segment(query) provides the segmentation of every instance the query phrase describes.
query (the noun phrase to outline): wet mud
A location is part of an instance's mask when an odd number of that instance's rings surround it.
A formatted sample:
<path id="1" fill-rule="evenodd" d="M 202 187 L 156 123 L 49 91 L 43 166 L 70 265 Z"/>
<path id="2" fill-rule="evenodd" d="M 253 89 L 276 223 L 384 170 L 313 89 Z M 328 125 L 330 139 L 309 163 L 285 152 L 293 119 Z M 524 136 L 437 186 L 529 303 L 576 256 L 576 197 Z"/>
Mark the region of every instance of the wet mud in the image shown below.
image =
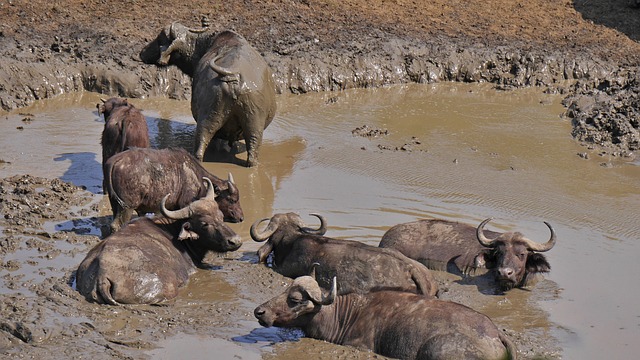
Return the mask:
<path id="1" fill-rule="evenodd" d="M 461 5 L 442 0 L 420 5 L 387 1 L 372 7 L 357 1 L 223 2 L 170 3 L 73 1 L 62 4 L 41 1 L 0 3 L 0 48 L 0 101 L 2 126 L 0 164 L 0 354 L 7 358 L 174 358 L 174 354 L 197 358 L 217 353 L 239 358 L 383 358 L 374 354 L 304 338 L 298 332 L 260 328 L 252 315 L 253 307 L 283 290 L 289 280 L 256 263 L 257 246 L 247 236 L 251 221 L 280 211 L 321 212 L 329 217 L 330 235 L 373 244 L 392 225 L 425 217 L 441 217 L 474 223 L 489 215 L 504 219 L 496 225 L 544 238 L 541 221 L 550 220 L 563 235 L 551 255 L 552 273 L 532 291 L 515 290 L 506 295 L 488 293 L 484 283 L 437 273 L 443 296 L 487 313 L 515 341 L 523 358 L 600 358 L 614 354 L 622 358 L 636 354 L 638 290 L 628 289 L 628 275 L 636 272 L 638 193 L 639 104 L 640 12 L 629 0 L 507 3 L 498 0 Z M 142 64 L 136 54 L 163 27 L 175 20 L 197 28 L 206 20 L 216 30 L 231 28 L 244 35 L 271 64 L 280 98 L 275 122 L 267 131 L 260 167 L 243 169 L 234 155 L 207 155 L 204 163 L 221 176 L 232 171 L 240 187 L 247 222 L 233 226 L 246 242 L 239 252 L 210 257 L 175 301 L 164 306 L 100 306 L 86 302 L 73 288 L 74 271 L 90 247 L 99 242 L 110 219 L 110 207 L 101 193 L 99 135 L 102 124 L 94 109 L 100 96 L 126 96 L 145 111 L 154 147 L 180 146 L 190 149 L 194 127 L 189 109 L 190 80 L 173 67 L 164 69 Z M 354 92 L 348 89 L 418 83 L 420 88 Z M 449 82 L 488 84 L 486 89 L 435 86 Z M 592 264 L 614 264 L 615 270 L 595 271 Z M 456 99 L 440 98 L 436 94 L 453 94 Z M 534 88 L 535 96 L 517 91 Z"/>
<path id="2" fill-rule="evenodd" d="M 311 223 L 310 212 L 322 213 L 329 221 L 328 235 L 376 245 L 386 228 L 419 218 L 438 217 L 473 223 L 494 215 L 497 230 L 517 230 L 536 240 L 548 237 L 543 221 L 551 221 L 559 235 L 558 245 L 547 254 L 553 271 L 533 289 L 496 293 L 484 277 L 466 279 L 436 271 L 442 298 L 464 303 L 488 315 L 516 342 L 521 358 L 571 358 L 614 351 L 621 356 L 633 351 L 634 317 L 621 315 L 633 311 L 638 294 L 629 288 L 627 297 L 605 307 L 600 303 L 622 286 L 607 270 L 596 277 L 586 264 L 617 262 L 616 271 L 632 272 L 636 230 L 638 167 L 614 157 L 592 153 L 588 159 L 574 155 L 583 149 L 564 133 L 572 125 L 558 116 L 563 110 L 560 96 L 534 90 L 497 92 L 490 86 L 439 84 L 352 91 L 335 94 L 280 95 L 279 112 L 266 134 L 260 166 L 250 169 L 233 162 L 245 154 L 225 155 L 208 154 L 204 166 L 219 176 L 232 172 L 239 187 L 246 221 L 230 225 L 245 241 L 239 252 L 210 257 L 175 300 L 162 306 L 107 306 L 88 303 L 73 287 L 74 272 L 90 247 L 99 242 L 111 219 L 109 205 L 101 191 L 99 138 L 103 126 L 95 108 L 101 94 L 78 94 L 40 102 L 7 115 L 0 137 L 8 161 L 0 165 L 1 228 L 3 232 L 0 297 L 2 355 L 9 358 L 27 357 L 50 358 L 87 356 L 98 358 L 169 358 L 180 351 L 196 358 L 213 351 L 230 357 L 294 359 L 303 354 L 317 358 L 381 358 L 372 353 L 302 338 L 300 332 L 261 328 L 253 316 L 254 307 L 282 291 L 290 281 L 257 262 L 258 245 L 248 237 L 251 222 L 278 212 L 296 211 Z M 194 126 L 188 102 L 156 98 L 133 103 L 145 113 L 153 147 L 190 146 Z M 617 339 L 603 340 L 614 331 Z"/>

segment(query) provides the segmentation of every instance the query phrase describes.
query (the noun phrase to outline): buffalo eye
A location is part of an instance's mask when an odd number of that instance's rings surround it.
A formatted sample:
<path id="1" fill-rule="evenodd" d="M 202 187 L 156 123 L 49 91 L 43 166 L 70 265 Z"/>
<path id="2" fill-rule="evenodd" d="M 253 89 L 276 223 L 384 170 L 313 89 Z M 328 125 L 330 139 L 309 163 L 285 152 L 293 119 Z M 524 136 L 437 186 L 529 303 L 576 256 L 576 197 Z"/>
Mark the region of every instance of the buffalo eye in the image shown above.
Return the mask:
<path id="1" fill-rule="evenodd" d="M 301 294 L 297 293 L 296 294 L 292 294 L 288 296 L 287 301 L 289 306 L 292 307 L 299 305 L 303 302 L 303 298 L 302 298 Z"/>
<path id="2" fill-rule="evenodd" d="M 210 226 L 210 224 L 206 222 L 202 222 L 201 225 L 202 228 L 208 228 L 206 227 Z"/>
<path id="3" fill-rule="evenodd" d="M 520 253 L 519 255 L 518 253 L 518 257 L 520 260 L 524 260 L 526 256 L 526 253 Z"/>

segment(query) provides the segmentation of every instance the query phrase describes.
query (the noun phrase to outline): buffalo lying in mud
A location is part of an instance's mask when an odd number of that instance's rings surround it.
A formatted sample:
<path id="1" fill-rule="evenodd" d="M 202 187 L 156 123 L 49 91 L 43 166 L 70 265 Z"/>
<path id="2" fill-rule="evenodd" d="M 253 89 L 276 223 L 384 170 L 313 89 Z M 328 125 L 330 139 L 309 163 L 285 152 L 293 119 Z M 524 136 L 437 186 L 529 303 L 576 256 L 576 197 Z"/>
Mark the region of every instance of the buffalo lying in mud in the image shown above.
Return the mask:
<path id="1" fill-rule="evenodd" d="M 379 246 L 385 248 L 393 248 L 435 270 L 446 270 L 461 275 L 474 273 L 479 269 L 488 269 L 494 271 L 495 279 L 503 290 L 508 290 L 514 287 L 526 287 L 534 285 L 541 277 L 541 273 L 550 272 L 550 266 L 545 256 L 539 253 L 550 250 L 555 245 L 556 235 L 551 225 L 545 222 L 551 233 L 550 239 L 542 244 L 534 242 L 518 232 L 510 232 L 502 233 L 484 230 L 485 225 L 493 219 L 489 218 L 483 221 L 477 228 L 467 224 L 443 220 L 421 220 L 397 225 L 389 229 L 383 236 Z"/>
<path id="2" fill-rule="evenodd" d="M 162 66 L 175 65 L 184 73 L 192 78 L 191 111 L 197 124 L 194 151 L 195 157 L 202 161 L 205 151 L 213 137 L 226 140 L 230 143 L 244 138 L 247 149 L 247 166 L 255 166 L 258 160 L 258 151 L 262 141 L 263 133 L 272 120 L 276 112 L 275 87 L 270 68 L 261 55 L 240 35 L 232 31 L 212 32 L 207 29 L 193 30 L 175 22 L 160 32 L 158 36 L 141 51 L 140 57 L 143 62 Z"/>
<path id="3" fill-rule="evenodd" d="M 256 308 L 253 313 L 263 327 L 273 326 L 302 329 L 308 337 L 369 350 L 388 357 L 404 359 L 515 359 L 517 351 L 514 344 L 496 326 L 488 317 L 463 305 L 411 293 L 394 291 L 376 291 L 365 294 L 352 293 L 338 296 L 335 277 L 330 291 L 323 291 L 313 276 L 303 276 L 295 279 L 286 291 Z"/>
<path id="4" fill-rule="evenodd" d="M 98 113 L 104 115 L 105 123 L 101 137 L 102 155 L 102 165 L 104 170 L 106 161 L 115 154 L 132 147 L 148 148 L 150 144 L 148 129 L 144 115 L 136 108 L 125 99 L 114 97 L 107 100 L 102 100 L 102 104 L 97 104 Z M 106 194 L 106 187 L 104 191 Z"/>
<path id="5" fill-rule="evenodd" d="M 114 305 L 123 304 L 155 304 L 174 298 L 209 251 L 220 252 L 235 251 L 242 245 L 241 239 L 224 222 L 216 201 L 214 188 L 209 179 L 205 179 L 209 186 L 206 196 L 191 203 L 184 208 L 174 211 L 167 210 L 165 204 L 169 195 L 165 196 L 160 207 L 163 215 L 153 219 L 142 217 L 133 221 L 127 226 L 106 238 L 92 249 L 78 267 L 76 275 L 78 291 L 90 301 Z"/>
<path id="6" fill-rule="evenodd" d="M 315 267 L 319 282 L 324 286 L 330 286 L 331 279 L 337 275 L 341 279 L 337 288 L 341 294 L 352 292 L 367 292 L 374 289 L 390 289 L 406 291 L 433 296 L 437 295 L 437 285 L 430 271 L 419 263 L 392 249 L 382 249 L 355 241 L 335 239 L 322 236 L 326 231 L 326 223 L 323 216 L 312 214 L 320 219 L 321 224 L 318 229 L 312 229 L 306 226 L 298 215 L 294 213 L 276 214 L 270 219 L 266 218 L 255 222 L 250 229 L 250 234 L 253 240 L 259 242 L 267 241 L 258 251 L 259 261 L 264 264 L 269 254 L 273 252 L 274 269 L 280 274 L 292 278 L 309 274 L 311 268 Z M 266 228 L 262 231 L 256 230 L 260 223 L 270 220 Z"/>
<path id="7" fill-rule="evenodd" d="M 171 194 L 167 200 L 167 207 L 172 208 L 181 208 L 206 194 L 207 188 L 201 180 L 204 176 L 211 179 L 218 194 L 216 199 L 226 222 L 241 222 L 244 218 L 243 212 L 239 202 L 239 192 L 230 173 L 227 181 L 223 180 L 210 173 L 191 155 L 182 148 L 168 149 L 133 148 L 110 157 L 105 166 L 105 176 L 104 181 L 112 208 L 114 219 L 111 225 L 112 231 L 116 231 L 130 220 L 134 210 L 140 215 L 150 212 L 157 212 L 160 201 L 165 194 Z"/>

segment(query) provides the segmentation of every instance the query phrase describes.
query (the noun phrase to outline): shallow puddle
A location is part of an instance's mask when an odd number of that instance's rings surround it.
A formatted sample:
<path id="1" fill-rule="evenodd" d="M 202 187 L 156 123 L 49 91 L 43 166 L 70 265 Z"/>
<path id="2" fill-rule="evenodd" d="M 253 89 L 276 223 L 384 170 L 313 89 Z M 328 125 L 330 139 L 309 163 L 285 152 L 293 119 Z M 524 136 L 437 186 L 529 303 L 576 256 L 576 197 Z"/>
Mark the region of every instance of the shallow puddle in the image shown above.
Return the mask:
<path id="1" fill-rule="evenodd" d="M 636 256 L 640 253 L 640 167 L 592 154 L 587 161 L 576 154 L 587 151 L 570 138 L 570 123 L 559 116 L 563 111 L 559 96 L 542 94 L 539 88 L 497 92 L 487 85 L 438 84 L 279 97 L 277 117 L 265 133 L 259 167 L 248 169 L 229 162 L 229 157 L 209 155 L 205 167 L 222 178 L 231 171 L 240 190 L 246 222 L 231 225 L 245 240 L 242 251 L 252 252 L 260 246 L 247 235 L 254 220 L 293 210 L 315 225 L 311 212 L 323 214 L 329 223 L 328 236 L 357 240 L 376 246 L 384 231 L 395 224 L 431 217 L 443 218 L 477 224 L 488 216 L 496 219 L 487 226 L 496 230 L 520 231 L 533 240 L 544 241 L 550 236 L 543 221 L 550 221 L 559 236 L 556 247 L 546 254 L 553 271 L 533 291 L 514 290 L 505 295 L 492 297 L 481 310 L 502 327 L 534 337 L 548 337 L 558 342 L 564 358 L 633 358 L 638 353 L 640 333 L 640 291 L 633 280 L 638 273 Z M 94 109 L 100 95 L 87 93 L 58 97 L 0 117 L 0 160 L 0 177 L 26 173 L 37 176 L 61 178 L 101 194 L 100 139 L 103 123 Z M 190 149 L 194 127 L 188 102 L 163 99 L 134 100 L 130 101 L 143 110 L 151 130 L 153 147 L 182 146 Z M 241 331 L 215 343 L 188 336 L 158 342 L 170 352 L 180 353 L 186 348 L 203 355 L 215 351 L 251 358 L 257 354 L 270 354 L 273 332 L 265 332 L 263 339 L 257 322 L 240 325 Z M 180 300 L 211 298 L 216 301 L 233 301 L 236 289 L 222 280 L 202 278 L 202 282 L 221 287 L 221 292 L 197 294 L 187 289 Z M 278 358 L 296 358 L 301 341 L 278 351 Z M 378 136 L 361 136 L 351 131 L 366 125 Z M 256 344 L 241 341 L 255 332 Z M 265 300 L 256 288 L 256 305 Z"/>

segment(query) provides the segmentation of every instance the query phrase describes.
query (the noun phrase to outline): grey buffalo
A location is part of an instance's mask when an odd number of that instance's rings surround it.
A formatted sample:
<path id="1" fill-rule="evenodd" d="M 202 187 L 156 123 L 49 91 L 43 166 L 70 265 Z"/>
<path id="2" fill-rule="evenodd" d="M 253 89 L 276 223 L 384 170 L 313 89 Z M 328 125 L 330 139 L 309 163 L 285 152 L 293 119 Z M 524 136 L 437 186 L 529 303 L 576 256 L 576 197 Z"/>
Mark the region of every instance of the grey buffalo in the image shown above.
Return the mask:
<path id="1" fill-rule="evenodd" d="M 142 217 L 133 221 L 127 226 L 106 238 L 92 249 L 78 267 L 76 277 L 78 291 L 90 301 L 107 304 L 155 304 L 174 298 L 178 293 L 179 288 L 185 284 L 208 252 L 224 252 L 237 250 L 241 245 L 241 239 L 223 221 L 223 217 L 214 198 L 215 191 L 209 179 L 205 179 L 209 186 L 206 196 L 191 203 L 184 208 L 175 211 L 167 210 L 165 204 L 169 195 L 165 196 L 160 206 L 163 215 L 153 219 Z"/>
<path id="2" fill-rule="evenodd" d="M 197 124 L 194 151 L 196 157 L 201 161 L 209 144 L 213 137 L 233 142 L 244 138 L 247 148 L 247 166 L 255 166 L 258 160 L 258 151 L 262 141 L 263 132 L 271 122 L 276 112 L 275 87 L 270 68 L 261 55 L 240 35 L 232 31 L 223 31 L 215 33 L 206 29 L 193 30 L 175 22 L 161 31 L 158 36 L 141 51 L 140 56 L 143 62 L 160 66 L 175 65 L 184 73 L 192 78 L 191 110 Z"/>
<path id="3" fill-rule="evenodd" d="M 321 223 L 318 229 L 313 229 L 305 225 L 301 218 L 296 213 L 286 213 L 256 221 L 249 230 L 253 240 L 259 242 L 267 241 L 258 251 L 259 261 L 265 263 L 268 256 L 273 251 L 273 266 L 275 271 L 287 277 L 293 278 L 309 274 L 311 268 L 315 267 L 319 282 L 324 286 L 328 286 L 335 275 L 339 276 L 339 290 L 340 294 L 352 292 L 365 292 L 375 289 L 393 289 L 435 296 L 438 289 L 432 274 L 426 267 L 394 250 L 379 248 L 355 241 L 336 239 L 322 236 L 326 231 L 326 223 L 323 217 L 317 214 L 311 214 L 319 218 Z M 257 229 L 262 221 L 270 221 L 262 232 Z"/>
<path id="4" fill-rule="evenodd" d="M 515 346 L 496 326 L 488 317 L 463 305 L 406 292 L 390 291 L 376 291 L 365 294 L 354 293 L 338 296 L 335 279 L 330 291 L 323 290 L 313 276 L 297 277 L 286 291 L 256 308 L 253 313 L 263 327 L 301 328 L 308 337 L 343 345 L 347 345 L 370 350 L 385 356 L 402 359 L 514 359 L 517 353 Z"/>
<path id="5" fill-rule="evenodd" d="M 541 277 L 541 273 L 550 272 L 550 266 L 545 256 L 540 253 L 551 250 L 556 242 L 556 234 L 551 225 L 545 222 L 551 233 L 550 239 L 545 243 L 538 243 L 526 238 L 521 232 L 511 232 L 501 233 L 483 229 L 492 218 L 484 220 L 478 227 L 462 223 L 437 219 L 416 221 L 397 225 L 391 228 L 383 235 L 379 246 L 385 248 L 393 248 L 411 258 L 419 261 L 431 269 L 445 270 L 462 275 L 475 273 L 479 270 L 488 269 L 494 273 L 495 279 L 503 290 L 508 290 L 514 287 L 526 287 L 534 285 Z"/>
<path id="6" fill-rule="evenodd" d="M 245 218 L 239 201 L 239 191 L 230 173 L 227 180 L 223 180 L 208 172 L 193 156 L 182 148 L 168 149 L 134 148 L 117 154 L 108 159 L 105 168 L 105 185 L 112 208 L 114 219 L 111 225 L 112 231 L 116 231 L 130 220 L 135 210 L 140 215 L 151 212 L 158 212 L 160 201 L 165 194 L 171 194 L 167 201 L 167 205 L 170 209 L 181 208 L 206 194 L 207 188 L 201 180 L 204 176 L 211 179 L 218 194 L 216 200 L 227 222 L 241 222 Z"/>

